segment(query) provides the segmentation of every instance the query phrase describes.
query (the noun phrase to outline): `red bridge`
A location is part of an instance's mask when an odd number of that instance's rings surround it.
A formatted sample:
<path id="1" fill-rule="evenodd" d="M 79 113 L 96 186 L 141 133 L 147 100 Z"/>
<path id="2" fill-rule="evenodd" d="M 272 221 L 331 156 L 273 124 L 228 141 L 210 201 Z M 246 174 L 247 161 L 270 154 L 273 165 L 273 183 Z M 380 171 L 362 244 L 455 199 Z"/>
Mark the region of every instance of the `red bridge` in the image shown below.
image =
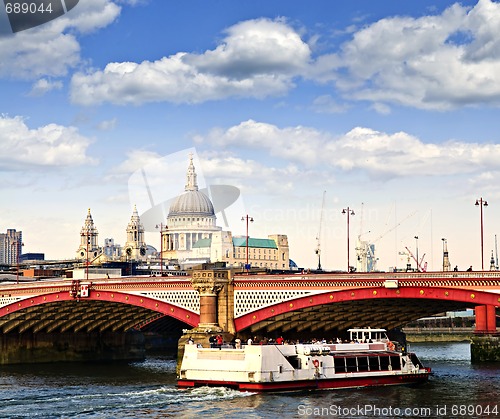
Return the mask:
<path id="1" fill-rule="evenodd" d="M 292 336 L 313 335 L 320 337 L 334 336 L 352 326 L 363 326 L 393 328 L 425 316 L 467 308 L 475 309 L 477 333 L 492 334 L 496 332 L 496 311 L 500 303 L 500 273 L 495 271 L 471 272 L 383 273 L 355 274 L 275 275 L 228 276 L 227 281 L 218 285 L 203 279 L 204 271 L 199 271 L 198 282 L 189 277 L 133 277 L 87 281 L 52 280 L 0 286 L 0 329 L 4 335 L 21 334 L 84 332 L 125 332 L 129 330 L 157 331 L 179 335 L 180 330 L 208 324 L 202 317 L 212 319 L 227 332 L 243 335 L 256 334 L 274 336 L 281 334 Z M 199 296 L 212 296 L 216 302 L 211 309 Z"/>

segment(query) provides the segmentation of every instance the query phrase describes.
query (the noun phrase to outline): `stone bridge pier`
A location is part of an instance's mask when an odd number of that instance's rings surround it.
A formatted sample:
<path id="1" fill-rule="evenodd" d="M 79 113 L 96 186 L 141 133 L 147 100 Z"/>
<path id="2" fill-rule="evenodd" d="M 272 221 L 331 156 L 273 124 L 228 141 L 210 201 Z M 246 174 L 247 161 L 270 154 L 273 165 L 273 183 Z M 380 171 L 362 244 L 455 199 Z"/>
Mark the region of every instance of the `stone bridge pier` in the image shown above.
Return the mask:
<path id="1" fill-rule="evenodd" d="M 500 337 L 496 331 L 496 307 L 493 305 L 479 305 L 475 307 L 476 327 L 475 334 L 471 340 L 471 359 L 473 362 L 490 361 L 500 361 Z"/>
<path id="2" fill-rule="evenodd" d="M 193 288 L 199 293 L 200 307 L 200 317 L 198 326 L 190 330 L 184 329 L 178 344 L 178 368 L 184 353 L 184 347 L 188 340 L 192 339 L 195 344 L 202 344 L 205 348 L 210 346 L 209 340 L 211 336 L 221 335 L 226 343 L 233 339 L 235 333 L 234 318 L 234 296 L 233 279 L 229 270 L 195 270 L 190 278 Z"/>

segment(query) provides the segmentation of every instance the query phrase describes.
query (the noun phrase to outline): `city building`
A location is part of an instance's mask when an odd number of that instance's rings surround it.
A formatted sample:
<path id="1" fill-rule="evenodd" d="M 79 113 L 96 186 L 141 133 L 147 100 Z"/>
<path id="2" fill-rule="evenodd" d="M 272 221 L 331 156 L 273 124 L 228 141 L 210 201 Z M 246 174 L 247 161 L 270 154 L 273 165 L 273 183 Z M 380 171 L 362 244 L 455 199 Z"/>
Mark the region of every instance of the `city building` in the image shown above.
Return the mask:
<path id="1" fill-rule="evenodd" d="M 19 263 L 21 257 L 23 244 L 22 239 L 22 232 L 15 229 L 7 229 L 7 233 L 0 233 L 0 264 L 4 264 L 13 265 Z"/>
<path id="2" fill-rule="evenodd" d="M 184 193 L 177 197 L 170 207 L 167 219 L 167 225 L 162 227 L 162 242 L 161 246 L 162 258 L 169 261 L 175 261 L 185 267 L 208 262 L 225 262 L 228 267 L 245 268 L 246 263 L 253 267 L 284 270 L 289 270 L 289 249 L 287 236 L 280 234 L 269 235 L 268 238 L 248 238 L 248 244 L 246 237 L 234 237 L 230 231 L 224 231 L 216 225 L 216 218 L 213 205 L 209 197 L 198 189 L 195 169 L 191 155 L 187 173 L 187 180 Z"/>
<path id="3" fill-rule="evenodd" d="M 107 258 L 111 260 L 116 260 L 120 259 L 122 253 L 122 249 L 121 245 L 115 243 L 113 238 L 106 238 L 104 241 L 103 253 L 106 257 Z"/>
<path id="4" fill-rule="evenodd" d="M 193 259 L 195 261 L 225 262 L 227 266 L 232 267 L 245 268 L 247 261 L 250 266 L 256 268 L 264 268 L 274 270 L 288 270 L 290 262 L 289 257 L 289 248 L 287 236 L 279 234 L 269 235 L 267 239 L 248 237 L 248 247 L 246 236 L 233 237 L 231 233 L 224 231 L 213 235 L 211 239 L 203 239 L 194 244 Z"/>
<path id="5" fill-rule="evenodd" d="M 224 262 L 226 266 L 245 269 L 247 262 L 252 267 L 276 270 L 288 270 L 290 262 L 288 240 L 286 235 L 278 234 L 270 235 L 266 238 L 254 238 L 238 237 L 216 225 L 216 217 L 213 205 L 209 197 L 199 190 L 192 156 L 190 156 L 184 193 L 178 196 L 170 206 L 166 225 L 161 224 L 161 240 L 160 257 L 166 265 L 187 267 L 209 262 Z M 111 238 L 107 238 L 103 247 L 98 246 L 98 232 L 89 210 L 80 234 L 80 244 L 76 254 L 77 260 L 86 261 L 92 265 L 100 265 L 110 262 L 150 262 L 155 253 L 155 249 L 145 243 L 145 231 L 135 206 L 126 230 L 126 244 L 122 247 Z"/>
<path id="6" fill-rule="evenodd" d="M 31 252 L 29 253 L 25 253 L 20 256 L 20 262 L 35 261 L 44 261 L 45 259 L 45 254 L 43 253 L 35 252 L 37 253 Z"/>

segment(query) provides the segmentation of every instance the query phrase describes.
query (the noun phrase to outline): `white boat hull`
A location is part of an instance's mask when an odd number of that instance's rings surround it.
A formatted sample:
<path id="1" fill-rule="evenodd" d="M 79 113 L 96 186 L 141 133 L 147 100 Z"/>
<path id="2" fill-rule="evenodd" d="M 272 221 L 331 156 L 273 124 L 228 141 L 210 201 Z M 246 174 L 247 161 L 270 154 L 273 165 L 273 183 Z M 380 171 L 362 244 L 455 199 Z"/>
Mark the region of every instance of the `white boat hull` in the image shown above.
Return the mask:
<path id="1" fill-rule="evenodd" d="M 425 382 L 429 377 L 430 369 L 423 367 L 414 354 L 405 355 L 399 352 L 388 350 L 385 343 L 375 343 L 324 345 L 248 345 L 241 349 L 224 348 L 220 349 L 210 348 L 200 348 L 195 345 L 186 345 L 178 382 L 178 387 L 213 386 L 223 386 L 252 391 L 273 391 L 317 389 L 354 388 L 372 386 L 411 384 Z"/>

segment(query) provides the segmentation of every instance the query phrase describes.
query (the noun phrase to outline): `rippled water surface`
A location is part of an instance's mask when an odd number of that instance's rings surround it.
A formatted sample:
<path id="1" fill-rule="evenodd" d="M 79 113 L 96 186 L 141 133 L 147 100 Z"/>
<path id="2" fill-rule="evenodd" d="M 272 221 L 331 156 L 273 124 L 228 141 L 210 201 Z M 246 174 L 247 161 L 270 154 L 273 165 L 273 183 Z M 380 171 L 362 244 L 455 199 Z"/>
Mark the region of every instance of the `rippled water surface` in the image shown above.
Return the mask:
<path id="1" fill-rule="evenodd" d="M 415 387 L 391 387 L 350 390 L 271 394 L 245 393 L 223 388 L 203 388 L 180 390 L 176 388 L 175 361 L 161 358 L 150 358 L 143 362 L 126 364 L 49 364 L 0 367 L 0 418 L 191 418 L 195 417 L 220 418 L 381 417 L 500 417 L 500 363 L 470 364 L 469 343 L 449 343 L 445 344 L 413 344 L 411 350 L 417 353 L 424 365 L 432 367 L 434 373 L 428 383 Z"/>

